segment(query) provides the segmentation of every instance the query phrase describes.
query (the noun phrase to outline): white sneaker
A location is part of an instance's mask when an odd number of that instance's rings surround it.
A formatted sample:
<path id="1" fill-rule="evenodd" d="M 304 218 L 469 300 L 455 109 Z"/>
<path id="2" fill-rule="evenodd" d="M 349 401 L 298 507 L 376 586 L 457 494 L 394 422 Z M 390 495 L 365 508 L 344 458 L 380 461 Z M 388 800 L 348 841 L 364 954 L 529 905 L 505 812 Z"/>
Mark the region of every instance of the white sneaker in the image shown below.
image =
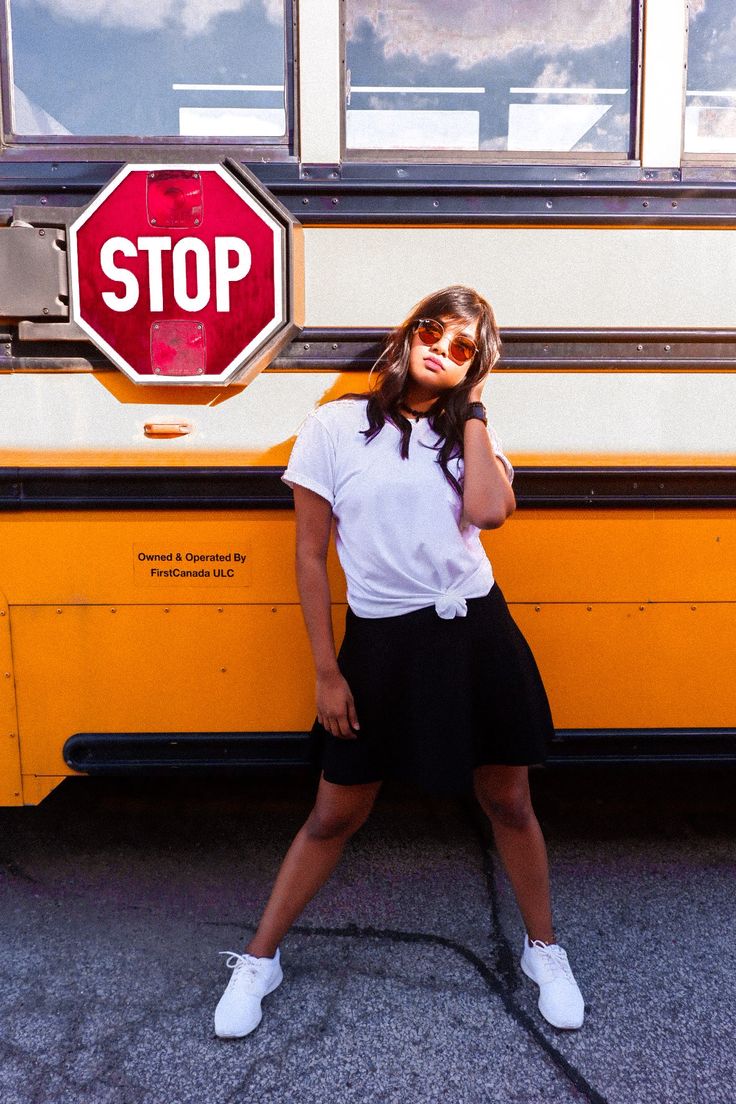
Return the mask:
<path id="1" fill-rule="evenodd" d="M 541 1013 L 548 1022 L 558 1028 L 578 1028 L 582 1026 L 584 1015 L 584 1000 L 570 968 L 565 950 L 558 944 L 547 944 L 537 939 L 530 944 L 525 934 L 524 947 L 520 962 L 523 972 L 540 987 L 538 1006 Z"/>
<path id="2" fill-rule="evenodd" d="M 218 952 L 230 956 L 225 964 L 234 971 L 215 1011 L 214 1022 L 216 1035 L 222 1038 L 238 1038 L 247 1035 L 257 1027 L 262 1017 L 261 1002 L 263 997 L 275 990 L 284 978 L 280 964 L 280 952 L 278 948 L 273 958 L 260 958 L 230 951 Z"/>

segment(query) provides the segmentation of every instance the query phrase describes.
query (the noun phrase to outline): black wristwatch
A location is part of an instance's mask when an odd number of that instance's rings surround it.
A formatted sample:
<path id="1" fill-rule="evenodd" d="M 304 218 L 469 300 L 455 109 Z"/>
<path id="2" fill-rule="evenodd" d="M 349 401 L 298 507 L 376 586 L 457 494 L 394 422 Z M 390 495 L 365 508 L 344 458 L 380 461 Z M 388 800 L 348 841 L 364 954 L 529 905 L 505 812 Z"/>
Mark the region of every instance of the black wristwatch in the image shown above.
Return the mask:
<path id="1" fill-rule="evenodd" d="M 467 405 L 465 412 L 464 420 L 475 419 L 482 420 L 485 425 L 487 425 L 487 416 L 486 409 L 483 403 L 479 401 L 475 402 L 472 402 Z"/>

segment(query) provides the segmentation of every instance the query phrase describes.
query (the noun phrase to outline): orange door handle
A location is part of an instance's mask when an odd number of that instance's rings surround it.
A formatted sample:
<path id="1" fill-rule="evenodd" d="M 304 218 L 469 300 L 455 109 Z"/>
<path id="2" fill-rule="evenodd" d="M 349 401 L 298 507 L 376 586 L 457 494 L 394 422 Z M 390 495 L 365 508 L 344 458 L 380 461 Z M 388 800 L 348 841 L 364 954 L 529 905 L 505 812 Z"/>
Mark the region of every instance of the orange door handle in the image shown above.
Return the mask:
<path id="1" fill-rule="evenodd" d="M 144 423 L 144 434 L 148 437 L 176 437 L 185 435 L 193 431 L 192 423 L 179 421 L 170 423 L 164 422 L 148 422 Z"/>

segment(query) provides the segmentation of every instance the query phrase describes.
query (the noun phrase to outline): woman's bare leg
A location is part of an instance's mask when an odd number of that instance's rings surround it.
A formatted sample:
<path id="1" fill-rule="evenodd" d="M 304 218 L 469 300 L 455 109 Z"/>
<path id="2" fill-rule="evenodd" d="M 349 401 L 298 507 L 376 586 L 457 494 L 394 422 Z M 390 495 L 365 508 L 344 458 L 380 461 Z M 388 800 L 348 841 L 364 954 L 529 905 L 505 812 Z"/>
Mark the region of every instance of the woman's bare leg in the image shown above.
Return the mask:
<path id="1" fill-rule="evenodd" d="M 347 841 L 367 819 L 382 782 L 353 785 L 335 785 L 321 777 L 315 804 L 307 820 L 295 837 L 283 861 L 255 935 L 246 948 L 246 953 L 259 957 L 273 957 L 281 940 L 299 915 L 332 873 L 340 858 Z"/>
<path id="2" fill-rule="evenodd" d="M 474 771 L 474 786 L 476 797 L 491 823 L 496 847 L 510 881 L 530 939 L 538 939 L 548 943 L 555 941 L 551 910 L 548 863 L 544 838 L 532 806 L 526 766 L 484 765 Z"/>

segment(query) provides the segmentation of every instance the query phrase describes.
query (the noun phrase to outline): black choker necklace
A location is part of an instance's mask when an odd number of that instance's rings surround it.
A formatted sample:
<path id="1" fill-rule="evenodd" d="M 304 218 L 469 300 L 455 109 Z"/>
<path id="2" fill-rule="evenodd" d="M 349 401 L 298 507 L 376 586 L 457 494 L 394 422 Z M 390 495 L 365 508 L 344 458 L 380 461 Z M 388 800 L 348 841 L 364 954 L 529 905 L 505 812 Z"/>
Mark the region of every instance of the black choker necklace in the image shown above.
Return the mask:
<path id="1" fill-rule="evenodd" d="M 402 404 L 404 409 L 414 417 L 414 420 L 418 422 L 420 418 L 429 418 L 433 413 L 434 411 L 432 407 L 426 411 L 417 411 L 410 407 L 406 404 Z"/>

